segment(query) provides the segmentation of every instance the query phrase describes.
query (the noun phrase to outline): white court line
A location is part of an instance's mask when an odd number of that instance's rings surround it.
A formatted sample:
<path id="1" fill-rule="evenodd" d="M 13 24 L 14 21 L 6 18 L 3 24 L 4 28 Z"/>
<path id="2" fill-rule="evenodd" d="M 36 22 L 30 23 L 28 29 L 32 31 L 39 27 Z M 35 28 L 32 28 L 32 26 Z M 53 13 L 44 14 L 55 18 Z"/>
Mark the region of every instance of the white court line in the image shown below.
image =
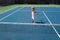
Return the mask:
<path id="1" fill-rule="evenodd" d="M 1 12 L 1 14 L 5 13 L 9 11 L 19 7 L 19 6 L 12 8 L 7 10 L 3 12 Z"/>
<path id="2" fill-rule="evenodd" d="M 47 12 L 58 12 L 56 13 L 60 12 L 60 11 L 44 11 Z M 39 12 L 43 12 L 41 11 L 36 11 Z"/>
<path id="3" fill-rule="evenodd" d="M 42 11 L 44 15 L 48 21 L 52 26 L 52 27 L 56 33 L 59 38 L 60 38 L 60 34 L 58 32 L 52 24 L 52 23 L 45 13 L 46 12 Z"/>
<path id="4" fill-rule="evenodd" d="M 20 8 L 14 11 L 8 15 L 4 16 L 5 17 L 0 18 L 0 22 L 1 21 L 6 18 L 10 16 L 16 12 L 19 11 L 25 7 L 21 8 Z"/>

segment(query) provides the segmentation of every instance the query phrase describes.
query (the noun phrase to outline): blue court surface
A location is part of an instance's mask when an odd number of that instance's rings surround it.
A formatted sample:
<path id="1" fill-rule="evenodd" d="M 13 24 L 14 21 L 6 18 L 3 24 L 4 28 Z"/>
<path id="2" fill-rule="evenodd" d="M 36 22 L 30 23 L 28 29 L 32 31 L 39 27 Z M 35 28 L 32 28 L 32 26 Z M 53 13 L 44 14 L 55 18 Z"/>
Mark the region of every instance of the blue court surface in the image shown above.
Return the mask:
<path id="1" fill-rule="evenodd" d="M 31 14 L 31 7 L 30 6 L 28 7 L 17 7 L 13 9 L 8 11 L 1 14 L 0 15 L 0 40 L 60 40 L 60 26 L 56 26 L 52 25 L 53 24 L 60 24 L 60 8 L 58 7 L 35 7 L 35 15 L 36 13 L 35 18 L 36 21 L 41 21 L 41 20 L 46 23 L 43 24 L 51 24 L 50 26 L 36 25 L 19 25 L 19 23 L 32 23 Z M 15 24 L 11 24 L 14 23 L 15 23 Z M 42 24 L 41 22 L 40 24 Z M 5 24 L 4 25 L 4 23 L 5 23 Z M 10 24 L 9 25 L 9 23 L 10 23 Z M 17 23 L 18 24 L 16 24 L 16 23 Z"/>

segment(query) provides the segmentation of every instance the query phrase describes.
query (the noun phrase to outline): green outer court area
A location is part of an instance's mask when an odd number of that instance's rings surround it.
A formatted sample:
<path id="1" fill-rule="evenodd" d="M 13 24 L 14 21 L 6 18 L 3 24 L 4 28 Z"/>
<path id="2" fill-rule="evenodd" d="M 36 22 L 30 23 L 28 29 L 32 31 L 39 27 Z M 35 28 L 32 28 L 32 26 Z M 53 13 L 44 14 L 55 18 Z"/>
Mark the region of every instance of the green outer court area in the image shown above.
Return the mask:
<path id="1" fill-rule="evenodd" d="M 7 6 L 0 6 L 0 14 L 5 12 L 6 11 L 7 11 L 20 5 L 9 5 Z"/>
<path id="2" fill-rule="evenodd" d="M 0 6 L 0 14 L 3 13 L 4 13 L 4 12 L 16 7 L 21 6 L 25 7 L 32 6 L 32 5 L 31 4 L 27 5 L 29 4 L 14 4 L 14 5 L 2 6 Z M 40 7 L 60 7 L 60 5 L 55 5 L 51 4 L 53 5 L 34 5 L 33 6 Z"/>

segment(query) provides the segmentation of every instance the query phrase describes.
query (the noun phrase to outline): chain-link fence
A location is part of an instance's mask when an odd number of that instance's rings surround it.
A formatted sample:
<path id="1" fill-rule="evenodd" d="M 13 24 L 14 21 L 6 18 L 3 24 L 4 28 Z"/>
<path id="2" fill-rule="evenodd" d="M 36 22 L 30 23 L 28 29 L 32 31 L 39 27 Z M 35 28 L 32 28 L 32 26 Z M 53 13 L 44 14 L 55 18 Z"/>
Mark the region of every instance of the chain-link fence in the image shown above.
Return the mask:
<path id="1" fill-rule="evenodd" d="M 60 0 L 0 0 L 0 5 L 4 5 L 15 4 L 60 4 Z"/>

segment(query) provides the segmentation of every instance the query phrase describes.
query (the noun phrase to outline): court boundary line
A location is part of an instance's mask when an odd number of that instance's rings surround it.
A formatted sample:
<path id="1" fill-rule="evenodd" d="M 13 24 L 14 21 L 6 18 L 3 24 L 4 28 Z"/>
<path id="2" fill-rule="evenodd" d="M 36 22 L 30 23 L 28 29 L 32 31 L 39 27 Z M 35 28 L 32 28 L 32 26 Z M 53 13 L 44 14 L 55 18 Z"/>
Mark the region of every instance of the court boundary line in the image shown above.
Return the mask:
<path id="1" fill-rule="evenodd" d="M 0 22 L 0 24 L 11 24 L 22 25 L 36 25 L 47 26 L 51 26 L 51 24 L 45 24 L 35 23 L 25 23 L 13 22 Z M 52 24 L 52 25 L 56 26 L 60 26 L 60 24 Z"/>
<path id="2" fill-rule="evenodd" d="M 10 16 L 16 12 L 19 11 L 25 7 L 21 7 L 23 8 L 20 8 L 7 15 L 1 18 L 0 17 L 0 21 L 1 21 L 6 18 Z"/>
<path id="3" fill-rule="evenodd" d="M 47 12 L 60 12 L 60 11 L 44 11 Z M 39 12 L 43 12 L 41 11 L 36 11 Z"/>
<path id="4" fill-rule="evenodd" d="M 1 12 L 1 14 L 5 13 L 9 11 L 19 7 L 19 6 L 12 8 L 7 10 L 3 12 Z"/>
<path id="5" fill-rule="evenodd" d="M 43 11 L 42 11 L 44 15 L 48 21 L 51 25 L 53 29 L 59 38 L 60 38 L 60 34 L 58 32 L 52 24 L 52 23 L 48 17 L 47 16 L 45 12 Z"/>

